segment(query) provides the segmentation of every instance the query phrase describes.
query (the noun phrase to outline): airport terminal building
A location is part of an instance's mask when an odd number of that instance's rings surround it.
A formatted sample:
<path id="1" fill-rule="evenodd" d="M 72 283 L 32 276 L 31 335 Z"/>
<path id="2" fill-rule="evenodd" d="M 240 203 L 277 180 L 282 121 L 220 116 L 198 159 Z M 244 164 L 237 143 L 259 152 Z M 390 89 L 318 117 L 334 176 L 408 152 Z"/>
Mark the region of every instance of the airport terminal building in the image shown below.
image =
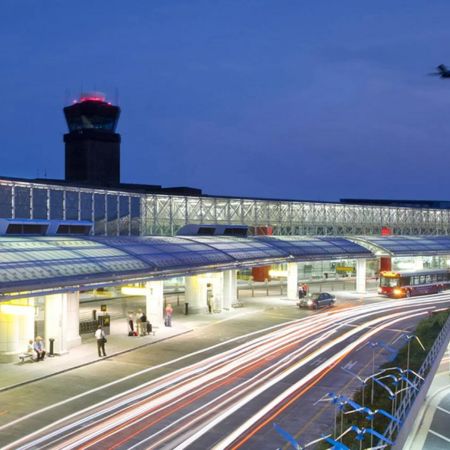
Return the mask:
<path id="1" fill-rule="evenodd" d="M 288 298 L 296 299 L 298 281 L 308 276 L 321 276 L 331 269 L 337 274 L 339 267 L 353 272 L 357 292 L 365 291 L 367 276 L 374 276 L 384 262 L 399 257 L 416 268 L 447 267 L 450 263 L 450 211 L 446 205 L 419 203 L 408 204 L 355 201 L 322 202 L 210 196 L 195 188 L 184 187 L 164 188 L 160 186 L 120 183 L 120 135 L 115 131 L 121 110 L 99 94 L 88 94 L 64 109 L 69 131 L 65 136 L 65 180 L 0 178 L 0 361 L 18 353 L 35 333 L 37 320 L 43 323 L 42 334 L 47 338 L 56 336 L 57 352 L 62 353 L 81 342 L 79 317 L 80 291 L 101 286 L 130 285 L 145 298 L 147 314 L 156 325 L 163 319 L 164 285 L 171 277 L 183 278 L 185 296 L 194 311 L 206 307 L 209 291 L 213 292 L 217 311 L 232 308 L 237 296 L 237 271 L 277 266 L 285 275 Z M 242 239 L 244 229 L 249 231 L 250 238 Z M 315 275 L 313 266 L 319 264 L 319 273 Z M 267 271 L 259 274 L 263 281 Z"/>
<path id="2" fill-rule="evenodd" d="M 269 226 L 272 234 L 281 236 L 304 235 L 378 235 L 386 228 L 391 234 L 408 235 L 447 235 L 450 230 L 450 209 L 441 202 L 408 202 L 348 200 L 334 203 L 250 198 L 238 198 L 204 195 L 200 189 L 183 187 L 165 188 L 155 185 L 128 184 L 120 182 L 120 150 L 121 136 L 116 131 L 121 109 L 107 102 L 103 94 L 96 93 L 82 94 L 78 101 L 64 109 L 69 132 L 64 135 L 65 149 L 65 180 L 37 179 L 33 180 L 5 178 L 0 176 L 0 218 L 13 221 L 35 223 L 42 220 L 84 221 L 93 223 L 90 233 L 97 236 L 175 235 L 179 228 L 187 224 L 232 224 L 246 225 L 255 230 Z M 11 232 L 18 229 L 11 225 Z"/>

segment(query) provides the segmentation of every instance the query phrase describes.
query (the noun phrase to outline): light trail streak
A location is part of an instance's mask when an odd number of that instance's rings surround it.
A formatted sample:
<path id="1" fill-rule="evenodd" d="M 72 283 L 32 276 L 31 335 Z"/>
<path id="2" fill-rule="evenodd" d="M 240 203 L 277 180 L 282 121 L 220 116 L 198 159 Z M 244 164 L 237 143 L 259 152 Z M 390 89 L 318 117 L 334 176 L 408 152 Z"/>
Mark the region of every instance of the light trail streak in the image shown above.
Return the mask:
<path id="1" fill-rule="evenodd" d="M 369 337 L 392 324 L 381 324 L 391 317 L 398 317 L 393 324 L 435 308 L 437 304 L 448 303 L 448 296 L 435 296 L 401 303 L 395 301 L 372 305 L 361 305 L 354 308 L 325 312 L 268 328 L 269 332 L 237 347 L 182 368 L 136 387 L 107 400 L 115 404 L 102 409 L 97 404 L 60 420 L 8 445 L 5 449 L 16 449 L 23 443 L 22 450 L 50 442 L 52 448 L 86 448 L 127 431 L 127 437 L 107 447 L 111 449 L 124 444 L 132 437 L 136 437 L 170 415 L 174 416 L 171 423 L 143 438 L 131 448 L 136 448 L 147 443 L 152 448 L 177 437 L 181 431 L 196 427 L 178 448 L 184 448 L 241 407 L 320 355 L 353 336 L 364 331 L 364 335 L 352 343 L 349 352 Z M 401 311 L 356 326 L 331 342 L 314 350 L 327 337 L 324 333 L 341 331 L 347 325 L 393 309 Z M 230 340 L 157 366 L 161 367 L 169 364 L 264 332 L 260 330 Z M 217 396 L 177 419 L 176 414 L 188 405 L 210 394 L 215 390 Z M 304 392 L 311 377 L 302 377 L 303 382 L 294 393 L 286 393 L 283 401 L 291 404 L 300 392 Z M 93 408 L 97 411 L 30 442 L 33 437 L 69 420 L 89 413 Z M 315 368 L 313 372 L 319 375 L 332 369 L 334 357 Z M 224 393 L 219 390 L 256 370 L 260 372 L 232 386 Z M 424 310 L 411 314 L 408 310 L 420 307 Z M 156 366 L 139 372 L 140 375 L 156 369 Z M 292 350 L 292 346 L 300 346 L 297 350 Z M 148 442 L 157 437 L 157 442 Z"/>
<path id="2" fill-rule="evenodd" d="M 89 436 L 84 435 L 82 439 L 78 435 L 75 444 L 79 445 L 91 439 L 101 433 L 103 437 L 104 436 L 108 437 L 109 434 L 105 434 L 105 430 L 114 426 L 118 427 L 117 426 L 117 422 L 109 422 L 109 426 L 106 426 L 104 422 Z M 354 329 L 344 334 L 345 335 L 336 341 L 340 342 L 357 333 L 358 333 L 359 329 Z M 373 324 L 386 320 L 382 317 L 365 325 L 359 328 L 364 328 L 367 326 L 372 326 Z M 287 376 L 290 373 L 298 368 L 294 364 L 291 369 L 283 373 L 283 378 Z M 279 379 L 272 379 L 268 386 L 271 386 L 276 383 Z M 98 442 L 97 438 L 88 445 L 93 445 Z M 309 358 L 312 359 L 316 356 L 316 354 L 312 354 Z M 253 399 L 256 396 L 252 394 L 249 400 Z M 405 313 L 395 313 L 396 317 L 397 316 Z M 73 448 L 67 446 L 67 441 L 64 448 Z M 264 390 L 268 388 L 266 385 L 263 389 Z M 335 344 L 333 344 L 328 347 L 330 348 Z M 327 349 L 321 350 L 323 351 L 328 350 Z M 305 361 L 307 362 L 310 360 L 308 359 Z M 116 432 L 117 430 L 113 431 Z"/>
<path id="3" fill-rule="evenodd" d="M 371 336 L 377 333 L 378 329 L 367 332 L 362 338 L 356 339 L 343 350 L 340 351 L 334 356 L 314 369 L 299 381 L 286 390 L 279 396 L 242 425 L 234 432 L 228 435 L 228 438 L 220 442 L 215 448 L 224 448 L 229 445 L 241 434 L 272 409 L 280 402 L 318 375 L 341 356 L 347 354 L 358 345 Z M 180 445 L 174 448 L 177 450 L 182 450 L 195 441 L 214 426 L 247 403 L 256 396 L 261 394 L 261 388 L 254 392 L 251 398 L 245 397 L 236 404 L 228 411 L 205 425 L 201 431 L 194 434 L 186 440 Z M 338 343 L 345 341 L 367 327 L 361 325 L 359 328 L 351 330 L 339 337 L 335 339 L 329 344 L 315 351 L 302 361 L 303 364 L 311 361 L 321 354 L 330 349 Z M 367 325 L 374 326 L 384 321 L 388 318 L 398 317 L 404 313 L 398 313 L 370 321 Z M 279 376 L 270 381 L 269 387 L 282 380 L 285 376 Z M 298 369 L 298 364 L 295 364 L 282 375 L 287 375 Z M 415 314 L 417 315 L 426 314 L 426 311 Z M 396 321 L 404 320 L 403 316 Z M 386 328 L 380 325 L 380 329 Z"/>
<path id="4" fill-rule="evenodd" d="M 224 448 L 232 443 L 238 436 L 242 435 L 244 431 L 250 428 L 258 419 L 263 417 L 277 406 L 282 403 L 287 396 L 292 392 L 294 392 L 308 381 L 314 377 L 310 374 L 299 382 L 294 385 L 271 402 L 257 414 L 250 419 L 231 435 L 228 436 L 227 440 L 221 442 L 216 448 Z M 325 373 L 317 373 L 317 378 L 322 377 L 335 367 L 338 363 L 362 342 L 386 328 L 389 324 L 383 324 L 367 333 L 341 351 L 328 362 L 329 367 L 327 368 L 325 363 L 323 364 Z M 312 387 L 308 385 L 308 388 L 301 391 L 268 417 L 236 444 L 231 448 L 234 450 L 239 448 L 253 436 L 258 431 L 276 418 L 282 412 L 308 390 Z M 421 313 L 412 314 L 405 318 L 410 318 L 426 314 L 426 312 L 419 312 Z M 405 319 L 404 317 L 390 321 L 391 325 Z M 317 383 L 316 379 L 313 384 Z M 234 435 L 234 439 L 230 438 Z M 221 447 L 224 443 L 225 447 Z"/>

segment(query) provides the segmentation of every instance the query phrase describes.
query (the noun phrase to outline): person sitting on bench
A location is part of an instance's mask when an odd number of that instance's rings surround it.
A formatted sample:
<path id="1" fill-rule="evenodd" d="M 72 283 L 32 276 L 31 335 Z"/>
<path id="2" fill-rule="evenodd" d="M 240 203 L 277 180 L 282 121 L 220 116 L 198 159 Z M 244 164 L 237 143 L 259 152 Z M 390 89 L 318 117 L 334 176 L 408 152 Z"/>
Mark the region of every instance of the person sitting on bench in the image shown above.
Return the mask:
<path id="1" fill-rule="evenodd" d="M 34 353 L 34 342 L 31 338 L 28 343 L 26 352 L 22 353 L 18 355 L 22 363 L 26 360 L 24 359 L 29 359 L 32 361 L 34 361 L 34 357 L 33 359 Z"/>
<path id="2" fill-rule="evenodd" d="M 44 360 L 46 353 L 44 346 L 42 337 L 38 336 L 37 335 L 33 348 L 37 355 L 37 361 Z"/>

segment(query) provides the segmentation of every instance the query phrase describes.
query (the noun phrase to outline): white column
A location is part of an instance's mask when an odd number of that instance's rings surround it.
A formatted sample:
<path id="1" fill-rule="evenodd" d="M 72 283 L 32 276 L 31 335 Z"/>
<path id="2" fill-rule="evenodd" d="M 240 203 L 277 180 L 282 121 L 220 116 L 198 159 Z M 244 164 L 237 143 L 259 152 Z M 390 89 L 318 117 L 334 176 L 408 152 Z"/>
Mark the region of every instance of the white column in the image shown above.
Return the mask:
<path id="1" fill-rule="evenodd" d="M 238 301 L 237 281 L 237 275 L 238 271 L 236 270 L 231 270 L 231 305 L 235 305 Z"/>
<path id="2" fill-rule="evenodd" d="M 189 312 L 191 313 L 207 312 L 207 296 L 206 279 L 202 278 L 198 275 L 185 277 L 185 300 L 189 305 Z"/>
<path id="3" fill-rule="evenodd" d="M 13 355 L 26 351 L 29 339 L 34 339 L 34 306 L 19 305 L 14 302 L 0 304 L 0 361 L 9 361 Z"/>
<path id="4" fill-rule="evenodd" d="M 44 344 L 47 351 L 51 350 L 49 340 L 51 338 L 55 339 L 54 344 L 54 353 L 61 354 L 67 353 L 68 349 L 68 329 L 68 305 L 67 294 L 56 294 L 45 296 L 45 340 Z"/>
<path id="5" fill-rule="evenodd" d="M 366 291 L 366 259 L 357 259 L 356 262 L 356 291 L 359 293 L 365 293 Z"/>
<path id="6" fill-rule="evenodd" d="M 164 306 L 163 283 L 162 279 L 157 281 L 153 281 L 145 283 L 146 295 L 146 310 L 147 320 L 151 323 L 153 327 L 161 327 L 163 323 L 164 311 Z"/>
<path id="7" fill-rule="evenodd" d="M 237 270 L 229 270 L 223 272 L 223 308 L 228 311 L 237 301 Z"/>
<path id="8" fill-rule="evenodd" d="M 67 348 L 70 349 L 77 346 L 81 344 L 81 338 L 79 332 L 79 314 L 80 310 L 79 291 L 74 292 L 70 292 L 66 294 L 67 296 Z"/>
<path id="9" fill-rule="evenodd" d="M 221 312 L 223 308 L 224 300 L 224 272 L 218 272 L 211 274 L 207 278 L 207 282 L 211 283 L 212 287 L 213 299 L 213 312 Z"/>
<path id="10" fill-rule="evenodd" d="M 294 300 L 298 298 L 298 265 L 295 261 L 294 263 L 287 263 L 287 298 Z"/>

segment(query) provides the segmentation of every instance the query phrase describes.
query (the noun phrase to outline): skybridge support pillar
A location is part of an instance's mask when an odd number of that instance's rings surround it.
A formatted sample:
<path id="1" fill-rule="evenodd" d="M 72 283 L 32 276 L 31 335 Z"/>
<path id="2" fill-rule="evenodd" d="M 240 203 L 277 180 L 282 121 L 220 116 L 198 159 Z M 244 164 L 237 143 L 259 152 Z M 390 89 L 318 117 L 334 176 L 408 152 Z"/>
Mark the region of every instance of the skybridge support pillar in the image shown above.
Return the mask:
<path id="1" fill-rule="evenodd" d="M 356 292 L 359 293 L 365 293 L 366 291 L 366 259 L 357 259 L 356 262 Z"/>
<path id="2" fill-rule="evenodd" d="M 157 281 L 150 281 L 145 284 L 146 308 L 146 313 L 147 319 L 153 326 L 157 327 L 161 327 L 163 323 L 164 315 L 164 306 L 163 283 L 162 279 Z"/>
<path id="3" fill-rule="evenodd" d="M 297 262 L 287 263 L 287 298 L 294 300 L 298 298 L 298 266 Z"/>
<path id="4" fill-rule="evenodd" d="M 223 309 L 228 310 L 237 302 L 237 270 L 228 270 L 223 272 Z"/>

